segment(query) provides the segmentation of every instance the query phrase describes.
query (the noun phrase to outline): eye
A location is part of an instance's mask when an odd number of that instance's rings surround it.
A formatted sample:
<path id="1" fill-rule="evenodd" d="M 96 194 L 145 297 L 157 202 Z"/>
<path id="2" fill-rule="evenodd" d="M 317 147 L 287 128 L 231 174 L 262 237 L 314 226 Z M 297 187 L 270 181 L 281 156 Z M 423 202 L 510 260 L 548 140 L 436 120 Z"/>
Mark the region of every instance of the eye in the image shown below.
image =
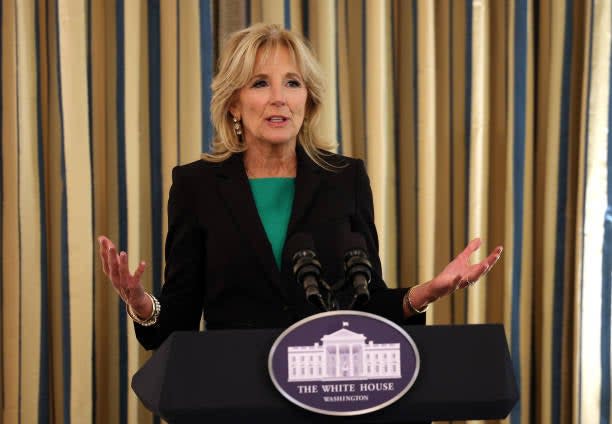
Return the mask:
<path id="1" fill-rule="evenodd" d="M 302 86 L 302 82 L 296 79 L 292 79 L 287 82 L 287 84 L 288 86 L 294 88 L 298 88 Z"/>
<path id="2" fill-rule="evenodd" d="M 267 81 L 262 79 L 253 81 L 252 88 L 261 88 L 267 86 Z"/>

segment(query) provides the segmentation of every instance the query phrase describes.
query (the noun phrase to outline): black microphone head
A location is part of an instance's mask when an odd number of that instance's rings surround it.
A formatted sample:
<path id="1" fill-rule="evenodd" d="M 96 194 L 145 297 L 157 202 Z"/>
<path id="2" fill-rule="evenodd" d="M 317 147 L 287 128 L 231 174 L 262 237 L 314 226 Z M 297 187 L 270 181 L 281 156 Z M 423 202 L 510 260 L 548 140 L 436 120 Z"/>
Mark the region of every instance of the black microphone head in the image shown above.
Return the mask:
<path id="1" fill-rule="evenodd" d="M 358 233 L 352 232 L 345 235 L 344 243 L 346 247 L 344 257 L 345 281 L 353 286 L 354 295 L 354 299 L 351 304 L 350 308 L 357 304 L 364 305 L 369 301 L 370 297 L 368 286 L 370 282 L 372 271 L 371 264 L 367 256 L 366 242 L 363 236 Z"/>
<path id="2" fill-rule="evenodd" d="M 289 253 L 293 263 L 300 257 L 305 255 L 305 252 L 309 252 L 314 258 L 315 254 L 315 248 L 314 241 L 311 235 L 304 233 L 296 233 L 288 240 L 286 245 L 286 249 Z"/>
<path id="3" fill-rule="evenodd" d="M 307 300 L 325 311 L 329 310 L 319 291 L 319 281 L 321 270 L 321 266 L 319 262 L 316 258 L 314 241 L 311 235 L 303 233 L 297 233 L 292 236 L 286 244 L 286 249 L 292 257 L 293 271 L 299 284 L 303 286 Z"/>
<path id="4" fill-rule="evenodd" d="M 358 256 L 362 257 L 367 258 L 367 253 L 366 243 L 364 237 L 360 233 L 350 232 L 345 235 L 343 242 L 344 246 L 345 246 L 344 251 L 345 252 L 344 257 L 345 262 L 354 256 Z"/>
<path id="5" fill-rule="evenodd" d="M 360 274 L 364 275 L 369 283 L 371 276 L 371 264 L 368 258 L 365 240 L 361 234 L 352 232 L 347 234 L 346 235 L 344 241 L 346 248 L 344 256 L 344 267 L 347 278 L 347 280 L 352 280 L 356 274 Z"/>

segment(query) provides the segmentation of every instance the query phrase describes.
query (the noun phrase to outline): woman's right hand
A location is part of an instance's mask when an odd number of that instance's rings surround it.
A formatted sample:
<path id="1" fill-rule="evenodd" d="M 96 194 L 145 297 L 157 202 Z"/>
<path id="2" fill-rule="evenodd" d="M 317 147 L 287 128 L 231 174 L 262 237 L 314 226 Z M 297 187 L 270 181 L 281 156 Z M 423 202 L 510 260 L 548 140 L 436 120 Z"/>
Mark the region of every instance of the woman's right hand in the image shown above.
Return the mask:
<path id="1" fill-rule="evenodd" d="M 134 273 L 130 273 L 128 265 L 128 257 L 126 252 L 122 251 L 118 254 L 115 246 L 110 239 L 105 236 L 99 236 L 98 240 L 100 248 L 100 256 L 102 263 L 102 268 L 104 273 L 112 283 L 116 291 L 124 302 L 129 305 L 133 312 L 139 317 L 146 318 L 151 316 L 153 311 L 153 306 L 150 298 L 146 293 L 143 286 L 140 281 L 142 275 L 145 269 L 145 262 L 141 261 Z"/>

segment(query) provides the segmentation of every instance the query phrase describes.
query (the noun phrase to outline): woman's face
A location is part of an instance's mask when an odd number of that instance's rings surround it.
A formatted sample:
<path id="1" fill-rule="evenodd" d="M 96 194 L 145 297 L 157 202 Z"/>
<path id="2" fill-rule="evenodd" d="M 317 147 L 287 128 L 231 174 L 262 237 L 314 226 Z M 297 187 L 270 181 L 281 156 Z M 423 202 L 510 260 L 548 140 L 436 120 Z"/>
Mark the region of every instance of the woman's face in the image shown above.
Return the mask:
<path id="1" fill-rule="evenodd" d="M 286 144 L 295 144 L 297 135 L 303 123 L 307 97 L 307 91 L 302 77 L 295 62 L 286 47 L 280 46 L 264 55 L 260 50 L 257 55 L 253 76 L 238 93 L 238 99 L 230 109 L 231 114 L 242 121 L 244 139 L 247 144 L 262 143 L 277 145 Z"/>

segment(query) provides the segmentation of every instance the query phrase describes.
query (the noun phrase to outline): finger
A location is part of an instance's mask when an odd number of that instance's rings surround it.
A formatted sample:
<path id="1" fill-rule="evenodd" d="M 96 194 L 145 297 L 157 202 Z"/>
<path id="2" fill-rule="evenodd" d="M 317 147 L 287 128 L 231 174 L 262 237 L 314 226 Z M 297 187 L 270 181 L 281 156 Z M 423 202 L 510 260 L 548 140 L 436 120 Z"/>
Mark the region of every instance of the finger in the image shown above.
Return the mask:
<path id="1" fill-rule="evenodd" d="M 499 259 L 501 256 L 503 252 L 503 246 L 500 245 L 495 248 L 493 252 L 494 253 L 497 255 L 497 259 Z"/>
<path id="2" fill-rule="evenodd" d="M 493 250 L 489 256 L 480 262 L 476 264 L 471 265 L 467 274 L 466 279 L 473 285 L 478 279 L 487 274 L 499 259 L 503 248 L 499 246 Z"/>
<path id="3" fill-rule="evenodd" d="M 117 286 L 119 283 L 120 274 L 119 276 L 119 259 L 115 247 L 111 245 L 111 247 L 109 248 L 107 256 L 108 258 L 110 268 L 109 269 L 109 275 L 114 285 Z"/>
<path id="4" fill-rule="evenodd" d="M 482 243 L 481 239 L 477 237 L 477 238 L 472 239 L 468 244 L 466 248 L 470 250 L 471 254 L 472 253 L 478 249 L 481 245 Z"/>
<path id="5" fill-rule="evenodd" d="M 121 291 L 127 302 L 128 298 L 129 299 L 132 286 L 133 287 L 131 274 L 129 268 L 129 261 L 127 252 L 121 251 L 119 255 L 119 271 L 120 279 L 119 277 Z"/>
<path id="6" fill-rule="evenodd" d="M 102 269 L 103 273 L 107 276 L 109 276 L 109 266 L 107 258 L 106 248 L 105 243 L 103 237 L 99 237 L 101 238 L 98 238 L 99 244 L 99 253 L 102 265 Z"/>
<path id="7" fill-rule="evenodd" d="M 472 248 L 473 250 L 477 250 L 481 245 L 482 244 L 482 240 L 478 237 L 477 237 L 473 239 L 468 243 L 468 246 Z"/>
<path id="8" fill-rule="evenodd" d="M 499 245 L 488 257 L 481 262 L 472 266 L 468 275 L 468 279 L 473 283 L 487 274 L 488 274 L 500 258 L 503 248 Z"/>
<path id="9" fill-rule="evenodd" d="M 481 246 L 482 242 L 480 238 L 473 238 L 468 244 L 465 248 L 460 254 L 459 256 L 463 256 L 466 260 Z"/>
<path id="10" fill-rule="evenodd" d="M 118 268 L 119 260 L 117 249 L 114 243 L 110 239 L 105 237 L 104 243 L 107 248 L 107 258 L 110 266 L 109 271 L 111 278 L 119 279 L 119 272 Z"/>
<path id="11" fill-rule="evenodd" d="M 115 249 L 116 250 L 117 248 L 115 244 L 109 239 L 107 239 L 108 243 L 110 247 Z"/>
<path id="12" fill-rule="evenodd" d="M 115 249 L 116 251 L 116 247 L 112 241 L 108 238 L 104 236 L 102 236 L 104 240 L 104 242 L 108 249 Z"/>
<path id="13" fill-rule="evenodd" d="M 135 286 L 140 285 L 140 283 L 141 277 L 144 272 L 146 265 L 145 261 L 141 261 L 134 274 L 132 278 L 131 279 L 132 281 L 131 286 Z"/>
<path id="14" fill-rule="evenodd" d="M 485 261 L 472 265 L 469 269 L 464 278 L 467 282 L 466 286 L 472 285 L 476 283 L 483 275 L 487 273 L 490 268 L 487 262 Z"/>
<path id="15" fill-rule="evenodd" d="M 109 249 L 111 244 L 109 246 L 109 240 L 105 238 L 102 241 L 102 248 L 103 262 L 105 274 L 109 277 L 111 277 L 111 273 Z"/>
<path id="16" fill-rule="evenodd" d="M 130 276 L 128 267 L 128 263 L 127 252 L 121 251 L 119 255 L 119 272 L 120 282 L 121 286 L 125 288 L 129 286 L 129 278 Z"/>
<path id="17" fill-rule="evenodd" d="M 493 267 L 497 262 L 500 258 L 503 251 L 503 246 L 499 246 L 493 250 L 485 260 L 485 261 L 489 267 L 489 269 Z"/>

